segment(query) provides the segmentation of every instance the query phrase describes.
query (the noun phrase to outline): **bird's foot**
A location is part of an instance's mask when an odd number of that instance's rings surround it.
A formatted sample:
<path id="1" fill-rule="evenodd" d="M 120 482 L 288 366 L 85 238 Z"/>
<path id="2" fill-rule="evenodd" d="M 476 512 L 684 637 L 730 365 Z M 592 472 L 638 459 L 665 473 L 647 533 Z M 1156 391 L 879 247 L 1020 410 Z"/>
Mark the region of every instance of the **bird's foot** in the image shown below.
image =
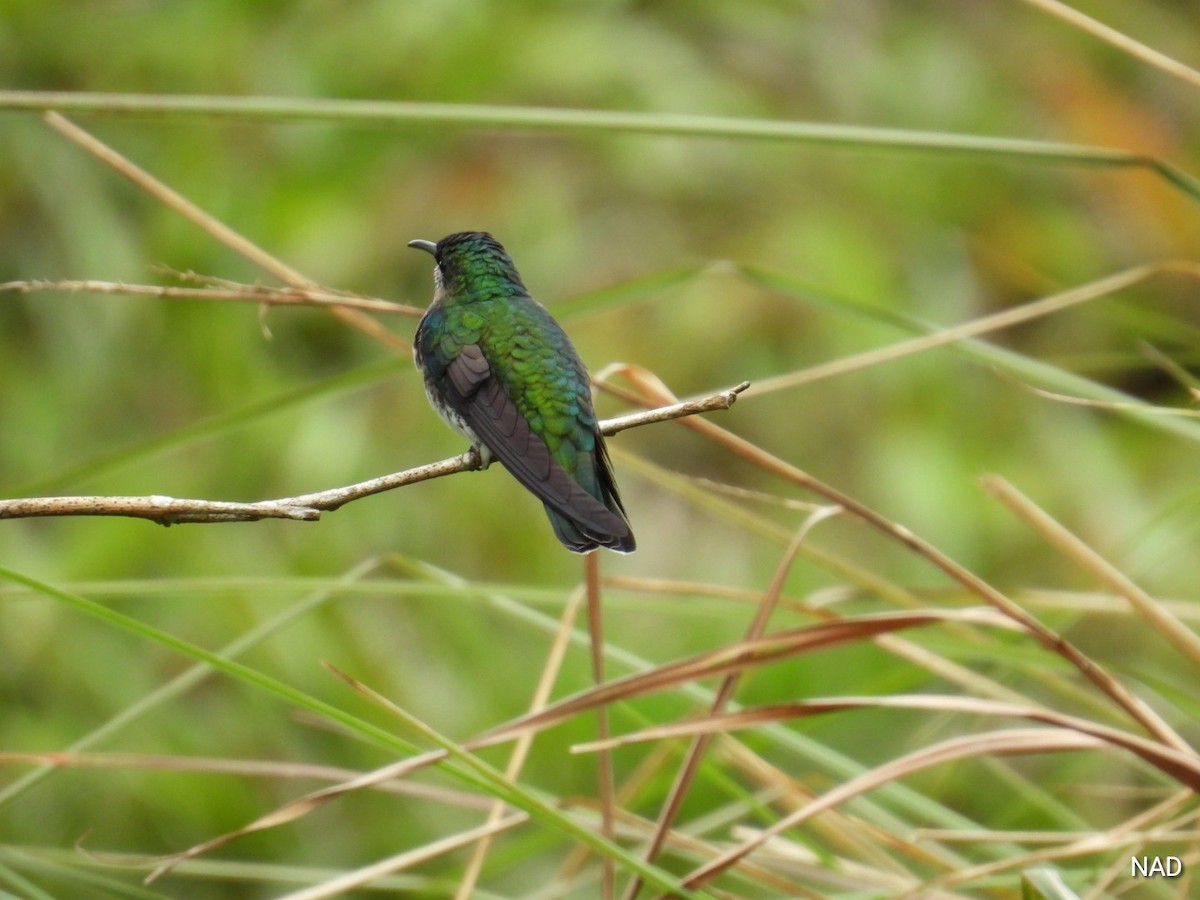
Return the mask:
<path id="1" fill-rule="evenodd" d="M 471 446 L 470 451 L 476 462 L 476 468 L 479 470 L 484 470 L 489 467 L 495 458 L 492 454 L 489 449 L 481 445 Z"/>

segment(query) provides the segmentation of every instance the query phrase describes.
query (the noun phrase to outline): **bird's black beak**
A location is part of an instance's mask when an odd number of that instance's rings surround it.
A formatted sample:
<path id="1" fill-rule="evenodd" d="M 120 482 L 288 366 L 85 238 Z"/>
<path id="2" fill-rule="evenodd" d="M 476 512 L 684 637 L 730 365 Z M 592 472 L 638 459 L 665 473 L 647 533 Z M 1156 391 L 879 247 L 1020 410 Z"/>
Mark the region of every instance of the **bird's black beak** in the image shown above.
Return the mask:
<path id="1" fill-rule="evenodd" d="M 409 242 L 407 246 L 425 251 L 432 255 L 436 255 L 437 245 L 433 242 L 427 240 L 417 239 Z"/>

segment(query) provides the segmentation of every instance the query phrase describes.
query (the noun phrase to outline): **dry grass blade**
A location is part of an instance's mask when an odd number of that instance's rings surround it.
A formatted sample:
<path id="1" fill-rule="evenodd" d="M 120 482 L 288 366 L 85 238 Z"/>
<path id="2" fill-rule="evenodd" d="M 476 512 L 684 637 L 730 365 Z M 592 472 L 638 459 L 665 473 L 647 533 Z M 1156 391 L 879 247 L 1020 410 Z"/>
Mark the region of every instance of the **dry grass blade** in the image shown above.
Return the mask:
<path id="1" fill-rule="evenodd" d="M 29 764 L 68 769 L 103 769 L 137 771 L 191 772 L 230 776 L 281 779 L 303 779 L 341 783 L 359 777 L 361 773 L 344 768 L 314 764 L 217 757 L 175 756 L 129 753 L 81 753 L 56 751 L 43 753 L 29 752 L 0 752 L 0 764 Z M 392 779 L 373 783 L 366 787 L 388 793 L 431 800 L 443 804 L 470 809 L 488 809 L 489 802 L 477 795 L 444 787 Z"/>
<path id="2" fill-rule="evenodd" d="M 1008 309 L 880 347 L 793 372 L 757 381 L 749 393 L 754 396 L 779 391 L 877 366 L 933 349 L 1004 330 L 1060 312 L 1073 307 L 1112 295 L 1144 282 L 1166 275 L 1182 275 L 1194 279 L 1200 276 L 1200 266 L 1188 261 L 1167 260 L 1138 266 Z M 770 284 L 773 279 L 772 274 L 744 266 L 746 276 Z"/>
<path id="3" fill-rule="evenodd" d="M 603 685 L 569 697 L 536 714 L 525 716 L 490 730 L 466 745 L 471 747 L 510 739 L 529 730 L 540 730 L 599 706 L 671 688 L 699 679 L 723 675 L 802 654 L 857 641 L 868 640 L 878 635 L 943 622 L 960 622 L 1010 629 L 1014 627 L 1010 621 L 988 610 L 937 611 L 926 610 L 871 615 L 798 627 L 753 640 L 743 640 L 700 654 L 607 682 Z"/>
<path id="4" fill-rule="evenodd" d="M 1001 375 L 1034 395 L 1060 403 L 1112 411 L 1135 411 L 1144 415 L 1157 415 L 1190 418 L 1200 418 L 1200 411 L 1167 406 L 1153 405 L 1142 402 L 1121 402 L 1074 396 L 1041 388 L 1027 383 L 1002 372 Z"/>
<path id="5" fill-rule="evenodd" d="M 792 878 L 780 874 L 764 866 L 747 863 L 739 867 L 738 874 L 743 878 L 754 881 L 773 892 L 770 896 L 787 897 L 810 897 L 814 900 L 821 900 L 825 895 L 809 889 Z M 718 845 L 691 834 L 676 830 L 669 833 L 667 842 L 673 852 L 685 858 L 700 860 L 710 858 L 719 852 Z M 627 841 L 643 840 L 652 833 L 655 824 L 623 808 L 618 808 L 616 812 L 620 835 Z M 572 807 L 595 808 L 595 803 L 586 799 L 570 803 Z M 536 895 L 539 899 L 563 896 L 550 890 L 544 890 Z M 735 900 L 735 895 L 723 892 L 714 892 L 714 896 Z M 577 866 L 564 866 L 562 872 L 574 872 Z M 578 848 L 571 855 L 576 856 L 579 852 Z"/>
<path id="6" fill-rule="evenodd" d="M 779 838 L 771 838 L 756 853 L 762 864 L 785 867 L 807 883 L 826 886 L 826 890 L 804 895 L 824 900 L 832 896 L 896 897 L 903 896 L 910 890 L 921 889 L 921 900 L 968 900 L 967 896 L 946 891 L 926 891 L 920 879 L 910 874 L 880 870 L 840 856 L 820 856 L 795 842 Z M 735 826 L 732 833 L 737 840 L 747 840 L 756 836 L 756 830 L 745 826 Z M 741 875 L 750 863 L 745 859 L 738 865 L 737 872 Z"/>
<path id="7" fill-rule="evenodd" d="M 445 760 L 449 756 L 445 750 L 437 750 L 404 760 L 362 775 L 348 781 L 313 792 L 289 802 L 240 828 L 208 840 L 179 853 L 164 857 L 162 864 L 147 876 L 144 883 L 149 884 L 167 874 L 181 863 L 205 854 L 245 835 L 274 828 L 297 820 L 328 802 L 355 791 L 377 786 L 385 782 L 400 778 L 425 767 Z"/>
<path id="8" fill-rule="evenodd" d="M 798 718 L 857 709 L 885 708 L 922 710 L 1029 719 L 1099 739 L 1107 744 L 1127 750 L 1186 786 L 1200 793 L 1200 754 L 1188 753 L 1084 719 L 1066 715 L 1035 706 L 945 695 L 897 695 L 893 696 L 843 697 L 825 698 L 750 708 L 734 713 L 710 716 L 693 721 L 653 727 L 624 737 L 578 745 L 574 749 L 578 752 L 592 752 L 638 742 L 725 732 Z"/>
<path id="9" fill-rule="evenodd" d="M 877 888 L 897 877 L 910 885 L 915 877 L 909 866 L 914 865 L 952 872 L 965 864 L 965 858 L 955 853 L 945 851 L 938 843 L 931 841 L 920 844 L 899 829 L 854 813 L 832 808 L 810 823 L 813 845 L 822 848 L 820 854 L 787 838 L 773 841 L 777 846 L 791 848 L 790 856 L 795 857 L 797 848 L 805 858 L 812 860 L 812 873 L 818 880 L 830 853 L 838 859 L 837 873 L 846 873 L 850 867 L 865 867 L 875 874 L 872 880 Z M 723 736 L 718 744 L 721 763 L 746 778 L 750 783 L 769 790 L 779 798 L 771 805 L 785 811 L 791 811 L 811 801 L 815 795 L 811 788 L 797 779 L 795 771 L 774 765 L 731 737 Z M 734 824 L 731 836 L 738 840 L 749 840 L 762 828 L 758 825 Z M 747 861 L 743 860 L 738 867 L 740 873 Z"/>
<path id="10" fill-rule="evenodd" d="M 876 645 L 950 683 L 959 686 L 965 693 L 1011 702 L 1021 702 L 1025 697 L 1019 692 L 897 635 L 882 635 L 875 639 Z M 605 580 L 612 587 L 648 593 L 664 593 L 717 597 L 740 603 L 761 603 L 761 593 L 745 588 L 685 581 L 636 577 L 611 576 Z M 788 597 L 781 597 L 777 605 L 799 614 L 827 620 L 840 619 L 840 615 L 827 608 Z"/>
<path id="11" fill-rule="evenodd" d="M 594 685 L 601 686 L 605 681 L 604 658 L 605 649 L 604 638 L 602 594 L 600 580 L 600 553 L 589 553 L 582 560 L 586 589 L 590 663 Z M 615 832 L 614 805 L 614 779 L 611 756 L 606 752 L 600 752 L 597 761 L 597 789 L 601 812 L 601 834 L 609 840 L 613 840 Z M 615 888 L 615 872 L 612 859 L 604 856 L 601 860 L 601 895 L 604 900 L 612 900 Z M 602 741 L 610 734 L 607 707 L 601 706 L 596 709 L 596 728 Z"/>
<path id="12" fill-rule="evenodd" d="M 1200 666 L 1200 638 L 1168 609 L 1144 591 L 1123 573 L 1037 505 L 1006 480 L 998 476 L 991 475 L 983 478 L 981 482 L 986 491 L 1003 503 L 1051 544 L 1126 600 L 1146 621 L 1175 646 L 1196 666 Z"/>
<path id="13" fill-rule="evenodd" d="M 1104 896 L 1108 884 L 1128 872 L 1128 857 L 1152 842 L 1177 842 L 1190 839 L 1188 835 L 1161 833 L 1162 829 L 1154 829 L 1153 823 L 1194 798 L 1194 791 L 1181 791 L 1110 830 L 1080 835 L 1042 835 L 1022 836 L 1022 842 L 1051 841 L 1058 845 L 950 872 L 926 883 L 923 887 L 951 886 L 993 876 L 1006 871 L 1022 870 L 1039 863 L 1069 859 L 1101 853 L 1118 855 L 1104 876 L 1093 879 L 1090 890 L 1082 896 L 1088 900 Z M 1123 848 L 1130 848 L 1131 853 L 1116 853 Z"/>
<path id="14" fill-rule="evenodd" d="M 764 830 L 752 839 L 712 860 L 688 875 L 683 882 L 689 887 L 698 887 L 732 867 L 770 839 L 800 824 L 823 811 L 834 807 L 852 798 L 924 769 L 959 759 L 981 756 L 1073 751 L 1095 749 L 1105 745 L 1100 739 L 1070 731 L 1038 729 L 1013 729 L 955 738 L 893 760 L 845 782 Z"/>
<path id="15" fill-rule="evenodd" d="M 479 841 L 519 826 L 528 820 L 528 816 L 523 813 L 504 818 L 396 855 L 329 880 L 319 885 L 284 895 L 278 900 L 319 900 L 340 895 L 357 888 L 361 888 L 387 875 L 421 864 Z"/>
<path id="16" fill-rule="evenodd" d="M 1185 81 L 1195 87 L 1200 87 L 1200 72 L 1157 50 L 1131 38 L 1123 33 L 1096 20 L 1058 0 L 1026 0 L 1024 1 L 1111 45 L 1136 58 Z"/>
<path id="17" fill-rule="evenodd" d="M 605 584 L 613 588 L 642 593 L 687 596 L 696 595 L 755 605 L 761 602 L 762 591 L 731 585 L 714 584 L 702 582 L 634 576 L 609 576 L 604 579 Z M 779 604 L 797 613 L 812 615 L 820 613 L 817 608 L 796 598 L 785 596 L 780 598 Z"/>

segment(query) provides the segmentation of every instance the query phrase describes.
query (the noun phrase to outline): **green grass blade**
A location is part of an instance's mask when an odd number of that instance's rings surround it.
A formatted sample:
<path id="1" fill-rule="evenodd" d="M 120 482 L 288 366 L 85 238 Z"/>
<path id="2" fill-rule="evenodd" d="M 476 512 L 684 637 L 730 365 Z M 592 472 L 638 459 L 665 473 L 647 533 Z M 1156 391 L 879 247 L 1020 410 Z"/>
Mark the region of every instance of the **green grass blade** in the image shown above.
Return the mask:
<path id="1" fill-rule="evenodd" d="M 1163 161 L 1124 149 L 1035 140 L 821 123 L 678 114 L 412 102 L 251 97 L 70 92 L 0 91 L 0 110 L 185 117 L 194 116 L 254 119 L 260 121 L 320 121 L 409 125 L 414 124 L 571 133 L 639 134 L 695 138 L 728 138 L 770 140 L 852 150 L 874 149 L 1022 162 L 1148 169 L 1196 200 L 1200 200 L 1200 180 Z"/>

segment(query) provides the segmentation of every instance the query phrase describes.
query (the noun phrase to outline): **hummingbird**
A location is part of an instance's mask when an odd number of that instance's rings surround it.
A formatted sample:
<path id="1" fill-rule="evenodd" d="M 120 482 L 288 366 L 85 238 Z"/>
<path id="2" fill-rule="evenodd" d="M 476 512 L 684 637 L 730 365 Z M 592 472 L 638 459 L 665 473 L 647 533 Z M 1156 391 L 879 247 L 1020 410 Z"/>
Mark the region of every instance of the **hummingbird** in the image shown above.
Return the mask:
<path id="1" fill-rule="evenodd" d="M 408 245 L 434 256 L 435 297 L 416 328 L 414 358 L 431 405 L 452 428 L 472 443 L 486 468 L 494 458 L 543 503 L 557 539 L 571 551 L 584 554 L 602 546 L 624 554 L 635 550 L 635 540 L 622 503 L 592 402 L 589 375 L 571 341 L 549 312 L 529 294 L 509 254 L 495 238 L 485 232 L 460 232 L 437 241 L 413 240 Z"/>

